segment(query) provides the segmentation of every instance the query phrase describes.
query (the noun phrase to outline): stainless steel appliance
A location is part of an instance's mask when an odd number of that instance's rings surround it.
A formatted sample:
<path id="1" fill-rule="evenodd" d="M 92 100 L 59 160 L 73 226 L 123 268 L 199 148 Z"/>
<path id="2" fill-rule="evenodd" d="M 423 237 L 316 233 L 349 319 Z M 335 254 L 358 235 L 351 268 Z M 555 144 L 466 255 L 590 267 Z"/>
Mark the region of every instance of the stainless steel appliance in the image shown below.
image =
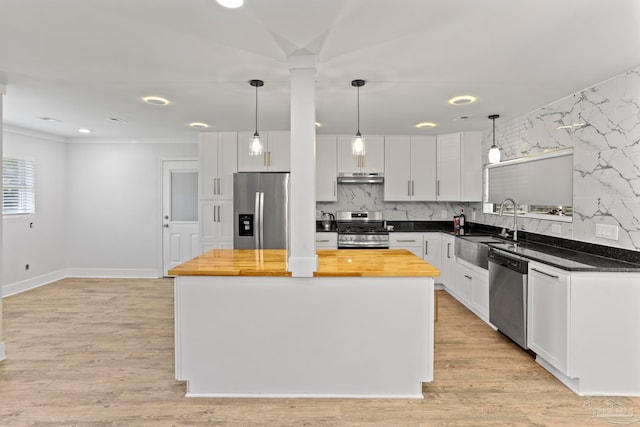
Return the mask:
<path id="1" fill-rule="evenodd" d="M 527 260 L 500 250 L 490 247 L 488 255 L 489 285 L 489 317 L 490 323 L 524 349 L 528 348 L 526 343 L 527 323 L 527 298 L 528 266 Z"/>
<path id="2" fill-rule="evenodd" d="M 381 211 L 365 211 L 361 212 L 343 211 L 336 212 L 336 220 L 338 235 L 338 249 L 389 249 L 389 233 L 385 228 Z"/>
<path id="3" fill-rule="evenodd" d="M 290 181 L 290 173 L 234 173 L 234 249 L 286 249 L 288 245 L 288 228 L 289 214 L 288 210 Z"/>

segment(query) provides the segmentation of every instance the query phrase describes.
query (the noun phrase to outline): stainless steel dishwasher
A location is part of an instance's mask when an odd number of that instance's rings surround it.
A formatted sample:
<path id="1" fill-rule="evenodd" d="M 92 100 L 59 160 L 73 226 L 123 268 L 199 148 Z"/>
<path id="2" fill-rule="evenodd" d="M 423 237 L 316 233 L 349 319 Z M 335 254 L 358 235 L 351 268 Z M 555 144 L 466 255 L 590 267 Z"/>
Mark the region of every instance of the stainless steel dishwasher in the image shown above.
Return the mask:
<path id="1" fill-rule="evenodd" d="M 488 256 L 489 284 L 489 317 L 490 323 L 524 349 L 528 349 L 526 337 L 527 331 L 527 303 L 528 261 L 512 254 L 490 248 Z"/>

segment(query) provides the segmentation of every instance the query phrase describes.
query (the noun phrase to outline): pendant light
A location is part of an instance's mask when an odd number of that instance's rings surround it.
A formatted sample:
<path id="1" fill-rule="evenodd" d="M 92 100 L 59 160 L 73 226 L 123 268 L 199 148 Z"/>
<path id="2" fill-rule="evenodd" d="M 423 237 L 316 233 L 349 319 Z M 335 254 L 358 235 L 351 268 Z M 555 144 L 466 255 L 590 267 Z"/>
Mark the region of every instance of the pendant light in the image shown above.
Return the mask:
<path id="1" fill-rule="evenodd" d="M 357 88 L 357 131 L 354 138 L 352 140 L 352 154 L 355 156 L 364 156 L 366 153 L 366 149 L 364 139 L 361 134 L 359 126 L 359 120 L 360 116 L 359 111 L 359 93 L 360 87 L 365 86 L 365 81 L 361 79 L 351 81 L 351 85 Z"/>
<path id="2" fill-rule="evenodd" d="M 258 87 L 262 87 L 265 83 L 261 80 L 249 80 L 250 85 L 256 88 L 256 101 L 255 124 L 255 132 L 249 144 L 249 155 L 255 157 L 262 156 L 263 152 L 263 145 L 260 136 L 258 132 Z"/>
<path id="3" fill-rule="evenodd" d="M 495 139 L 496 141 L 495 130 L 495 120 L 501 116 L 494 114 L 487 117 L 493 121 L 493 144 L 490 148 L 488 155 L 489 163 L 495 164 L 500 162 L 501 155 L 500 150 L 496 144 Z"/>

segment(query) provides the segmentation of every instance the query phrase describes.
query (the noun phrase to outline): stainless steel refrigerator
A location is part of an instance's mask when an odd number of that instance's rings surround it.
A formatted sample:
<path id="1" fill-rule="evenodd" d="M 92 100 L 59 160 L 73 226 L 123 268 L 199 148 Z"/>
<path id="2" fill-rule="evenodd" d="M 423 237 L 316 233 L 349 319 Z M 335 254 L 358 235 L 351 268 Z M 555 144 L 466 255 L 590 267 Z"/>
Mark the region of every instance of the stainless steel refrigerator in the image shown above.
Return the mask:
<path id="1" fill-rule="evenodd" d="M 288 249 L 288 244 L 290 173 L 270 172 L 258 173 L 234 173 L 234 249 Z"/>

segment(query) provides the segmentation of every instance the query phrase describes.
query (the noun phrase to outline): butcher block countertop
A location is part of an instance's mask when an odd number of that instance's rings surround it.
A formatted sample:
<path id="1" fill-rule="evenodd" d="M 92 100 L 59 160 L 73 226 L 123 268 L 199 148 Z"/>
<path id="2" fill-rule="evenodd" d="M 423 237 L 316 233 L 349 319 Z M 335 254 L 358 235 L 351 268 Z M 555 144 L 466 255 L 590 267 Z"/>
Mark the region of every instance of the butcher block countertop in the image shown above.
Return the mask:
<path id="1" fill-rule="evenodd" d="M 440 275 L 439 270 L 405 249 L 390 249 L 360 250 L 353 250 L 317 250 L 318 258 L 318 271 L 313 274 L 317 277 L 436 277 Z M 216 249 L 207 252 L 170 270 L 169 274 L 175 276 L 279 276 L 286 277 L 292 274 L 286 270 L 287 256 L 287 250 L 250 250 Z"/>

